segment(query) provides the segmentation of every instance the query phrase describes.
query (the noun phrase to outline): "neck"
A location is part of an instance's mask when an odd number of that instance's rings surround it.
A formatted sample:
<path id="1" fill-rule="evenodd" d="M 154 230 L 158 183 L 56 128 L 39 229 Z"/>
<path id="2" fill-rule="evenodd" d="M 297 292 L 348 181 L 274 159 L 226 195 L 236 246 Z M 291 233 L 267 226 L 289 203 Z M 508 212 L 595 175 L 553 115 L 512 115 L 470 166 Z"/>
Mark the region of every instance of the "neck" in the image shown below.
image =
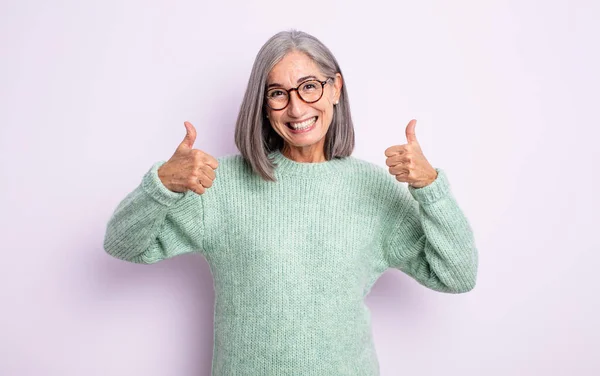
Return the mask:
<path id="1" fill-rule="evenodd" d="M 291 147 L 286 144 L 282 149 L 281 153 L 287 158 L 294 161 L 302 163 L 313 163 L 322 162 L 326 161 L 323 148 L 322 146 L 313 145 L 305 147 Z"/>
<path id="2" fill-rule="evenodd" d="M 334 158 L 328 161 L 326 160 L 319 162 L 300 162 L 290 159 L 283 154 L 281 150 L 277 150 L 269 154 L 269 156 L 275 167 L 275 174 L 277 178 L 290 177 L 297 179 L 321 179 L 325 177 L 340 173 L 349 165 L 351 159 L 347 158 Z"/>

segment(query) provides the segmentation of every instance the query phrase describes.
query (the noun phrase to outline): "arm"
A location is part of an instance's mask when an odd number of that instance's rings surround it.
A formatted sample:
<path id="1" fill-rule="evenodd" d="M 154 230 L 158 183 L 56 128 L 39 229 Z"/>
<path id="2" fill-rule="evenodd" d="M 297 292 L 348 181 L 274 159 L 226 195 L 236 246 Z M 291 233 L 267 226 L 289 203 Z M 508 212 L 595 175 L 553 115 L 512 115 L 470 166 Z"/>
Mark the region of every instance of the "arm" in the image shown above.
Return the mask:
<path id="1" fill-rule="evenodd" d="M 151 264 L 178 255 L 198 251 L 203 251 L 204 224 L 203 223 L 202 196 L 190 191 L 183 193 L 171 191 L 164 186 L 158 176 L 157 169 L 166 162 L 162 161 L 154 164 L 144 176 L 140 185 L 120 202 L 111 217 L 107 225 L 104 241 L 104 249 L 110 255 L 125 261 L 143 264 Z"/>
<path id="2" fill-rule="evenodd" d="M 451 193 L 447 178 L 443 170 L 437 169 L 438 175 L 437 179 L 426 187 L 418 188 L 399 186 L 399 192 L 395 192 L 395 197 L 390 214 L 388 231 L 384 239 L 384 254 L 389 267 L 398 269 L 409 275 L 421 284 L 436 291 L 451 293 L 464 293 L 475 288 L 478 264 L 478 255 L 471 227 Z"/>

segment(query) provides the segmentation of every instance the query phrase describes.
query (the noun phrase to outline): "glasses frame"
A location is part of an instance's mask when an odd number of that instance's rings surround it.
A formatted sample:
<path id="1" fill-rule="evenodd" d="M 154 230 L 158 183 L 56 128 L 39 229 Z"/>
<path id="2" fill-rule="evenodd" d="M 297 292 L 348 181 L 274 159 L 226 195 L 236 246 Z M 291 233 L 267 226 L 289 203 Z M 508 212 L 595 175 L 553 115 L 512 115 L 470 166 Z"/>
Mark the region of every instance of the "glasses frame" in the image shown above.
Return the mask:
<path id="1" fill-rule="evenodd" d="M 266 105 L 271 109 L 275 111 L 279 111 L 285 109 L 289 105 L 292 91 L 296 91 L 298 98 L 304 102 L 308 104 L 314 103 L 319 101 L 323 97 L 324 91 L 324 86 L 333 78 L 329 77 L 323 81 L 316 79 L 309 79 L 304 81 L 294 88 L 287 89 L 279 88 L 275 88 L 267 90 L 267 94 L 265 94 Z M 322 85 L 321 90 L 321 94 L 318 99 L 309 102 L 303 99 L 298 90 L 300 86 L 301 86 L 310 81 L 318 82 Z M 287 102 L 284 107 L 280 108 L 274 108 L 269 105 L 269 101 L 268 94 L 269 91 L 276 89 L 281 90 L 287 92 Z"/>

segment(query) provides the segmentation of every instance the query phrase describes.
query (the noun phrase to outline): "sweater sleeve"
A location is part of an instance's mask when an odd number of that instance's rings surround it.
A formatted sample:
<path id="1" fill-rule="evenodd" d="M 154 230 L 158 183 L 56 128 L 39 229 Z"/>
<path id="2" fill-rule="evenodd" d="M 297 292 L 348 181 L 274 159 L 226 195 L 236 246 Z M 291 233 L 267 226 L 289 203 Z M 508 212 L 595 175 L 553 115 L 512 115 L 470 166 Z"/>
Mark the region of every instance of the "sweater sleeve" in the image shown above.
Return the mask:
<path id="1" fill-rule="evenodd" d="M 108 222 L 104 242 L 104 249 L 109 255 L 125 261 L 142 264 L 151 264 L 178 255 L 193 252 L 203 252 L 204 222 L 203 224 L 202 196 L 192 191 L 181 193 L 171 191 L 164 186 L 158 176 L 157 169 L 167 161 L 161 161 L 155 163 L 143 177 L 140 185 L 130 193 L 119 203 Z"/>
<path id="2" fill-rule="evenodd" d="M 478 265 L 478 255 L 471 227 L 452 194 L 446 174 L 442 169 L 436 168 L 438 175 L 435 181 L 423 188 L 403 187 L 395 197 L 390 215 L 389 232 L 385 237 L 384 246 L 384 254 L 389 267 L 399 269 L 413 278 L 422 285 L 436 291 L 448 293 L 465 293 L 475 288 Z"/>

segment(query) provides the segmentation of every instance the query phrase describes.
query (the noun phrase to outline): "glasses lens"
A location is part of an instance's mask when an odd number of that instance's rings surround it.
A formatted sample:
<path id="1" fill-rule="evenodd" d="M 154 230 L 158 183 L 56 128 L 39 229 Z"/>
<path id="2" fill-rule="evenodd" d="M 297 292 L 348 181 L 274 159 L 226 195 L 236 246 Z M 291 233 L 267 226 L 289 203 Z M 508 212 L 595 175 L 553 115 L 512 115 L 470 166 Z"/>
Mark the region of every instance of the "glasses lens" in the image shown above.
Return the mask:
<path id="1" fill-rule="evenodd" d="M 303 82 L 296 91 L 302 100 L 308 103 L 312 103 L 317 101 L 322 97 L 323 91 L 323 86 L 320 81 L 312 80 Z M 268 106 L 272 109 L 277 110 L 285 108 L 287 106 L 289 99 L 289 95 L 287 91 L 279 88 L 274 88 L 267 91 L 266 97 Z"/>
<path id="2" fill-rule="evenodd" d="M 323 87 L 319 81 L 311 81 L 313 80 L 302 83 L 298 89 L 298 93 L 303 100 L 307 102 L 314 102 L 320 99 L 323 91 Z"/>
<path id="3" fill-rule="evenodd" d="M 267 91 L 267 103 L 270 108 L 277 110 L 286 107 L 288 100 L 288 93 L 284 90 L 275 88 Z"/>

